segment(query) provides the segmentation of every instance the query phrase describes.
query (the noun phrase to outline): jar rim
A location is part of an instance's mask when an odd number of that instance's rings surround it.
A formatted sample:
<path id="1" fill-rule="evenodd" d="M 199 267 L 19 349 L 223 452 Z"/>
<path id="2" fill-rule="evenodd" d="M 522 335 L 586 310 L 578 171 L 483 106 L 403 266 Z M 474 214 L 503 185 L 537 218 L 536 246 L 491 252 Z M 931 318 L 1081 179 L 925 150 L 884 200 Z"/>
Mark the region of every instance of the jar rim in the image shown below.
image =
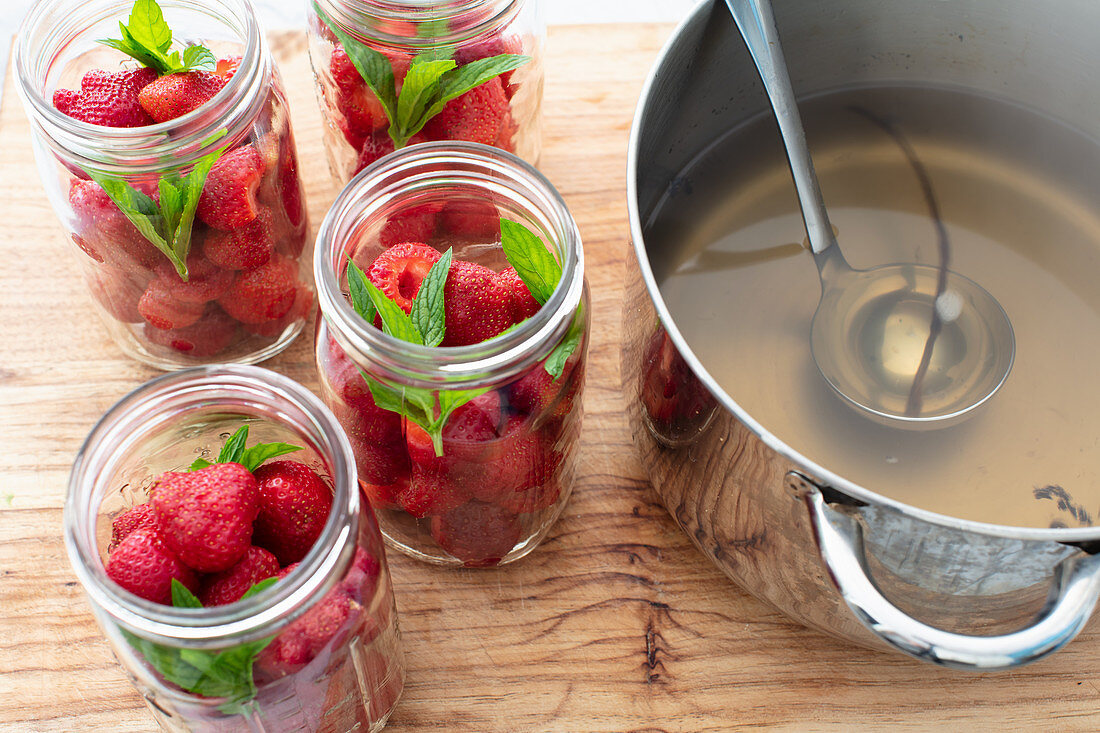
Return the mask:
<path id="1" fill-rule="evenodd" d="M 314 254 L 314 273 L 321 313 L 346 351 L 363 356 L 388 377 L 411 386 L 461 388 L 476 387 L 488 379 L 519 374 L 540 358 L 540 347 L 556 342 L 565 335 L 582 300 L 584 285 L 584 255 L 579 230 L 559 192 L 542 173 L 512 153 L 481 144 L 461 142 L 432 142 L 414 145 L 389 154 L 360 172 L 340 193 L 321 225 Z M 553 227 L 549 244 L 557 248 L 563 274 L 554 292 L 538 312 L 519 327 L 482 343 L 464 346 L 431 347 L 400 341 L 364 321 L 354 310 L 341 288 L 340 276 L 347 263 L 346 247 L 357 225 L 389 197 L 398 196 L 411 185 L 429 187 L 443 178 L 475 184 L 485 181 L 487 175 L 516 194 L 513 204 L 523 195 L 526 209 L 536 207 Z"/>
<path id="2" fill-rule="evenodd" d="M 65 542 L 71 563 L 93 605 L 108 612 L 113 620 L 143 638 L 168 643 L 188 642 L 198 648 L 223 646 L 262 639 L 300 616 L 335 585 L 355 553 L 360 521 L 360 501 L 355 460 L 351 445 L 332 412 L 308 389 L 291 379 L 258 366 L 216 365 L 193 368 L 160 376 L 131 391 L 112 406 L 93 427 L 76 456 L 69 479 L 64 511 Z M 281 581 L 241 602 L 206 608 L 180 608 L 147 601 L 123 589 L 109 578 L 95 539 L 104 482 L 110 480 L 112 464 L 124 453 L 119 441 L 136 440 L 137 430 L 157 415 L 174 417 L 222 405 L 229 407 L 249 401 L 269 400 L 280 402 L 277 413 L 301 433 L 308 427 L 313 446 L 328 464 L 333 492 L 332 510 L 319 538 L 297 567 Z M 241 402 L 211 400 L 209 389 L 230 389 Z"/>
<path id="3" fill-rule="evenodd" d="M 246 132 L 270 82 L 271 66 L 266 40 L 250 0 L 157 0 L 165 8 L 181 8 L 220 20 L 225 28 L 237 34 L 242 43 L 240 66 L 219 92 L 202 106 L 176 119 L 137 128 L 117 128 L 83 122 L 60 112 L 44 94 L 48 73 L 58 55 L 92 24 L 109 19 L 126 19 L 133 0 L 109 0 L 74 5 L 66 0 L 38 0 L 24 18 L 17 33 L 14 54 L 16 88 L 33 123 L 39 127 L 47 139 L 68 153 L 105 170 L 119 169 L 129 173 L 182 167 L 216 148 L 235 142 Z M 57 13 L 64 13 L 65 23 L 60 26 L 52 25 Z M 36 48 L 45 33 L 47 44 Z"/>
<path id="4" fill-rule="evenodd" d="M 312 0 L 310 4 L 314 13 L 322 3 L 327 13 L 350 35 L 391 47 L 433 48 L 452 45 L 485 35 L 506 25 L 519 13 L 524 0 L 455 0 L 443 4 L 435 0 Z M 469 23 L 459 25 L 446 33 L 439 33 L 438 23 L 473 18 L 476 11 L 488 9 L 488 14 Z M 410 24 L 418 31 L 410 34 L 396 34 L 386 30 L 400 23 Z M 432 28 L 432 34 L 419 34 L 420 27 Z"/>

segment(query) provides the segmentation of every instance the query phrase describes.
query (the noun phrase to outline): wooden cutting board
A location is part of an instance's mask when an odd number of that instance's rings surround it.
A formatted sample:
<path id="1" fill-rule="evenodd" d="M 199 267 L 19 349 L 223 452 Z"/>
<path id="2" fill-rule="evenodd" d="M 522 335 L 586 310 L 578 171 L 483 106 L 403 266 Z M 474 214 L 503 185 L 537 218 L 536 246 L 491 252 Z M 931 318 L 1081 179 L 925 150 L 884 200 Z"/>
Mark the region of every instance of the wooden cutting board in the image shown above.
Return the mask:
<path id="1" fill-rule="evenodd" d="M 579 484 L 563 516 L 539 550 L 514 566 L 488 571 L 442 570 L 390 553 L 409 669 L 407 686 L 388 731 L 710 731 L 769 726 L 796 729 L 979 727 L 1095 730 L 1100 728 L 1100 660 L 1095 629 L 1046 662 L 1000 675 L 965 675 L 845 644 L 796 625 L 730 583 L 697 553 L 663 510 L 634 458 L 619 391 L 618 345 L 622 271 L 629 243 L 624 179 L 628 131 L 641 83 L 671 27 L 625 25 L 552 28 L 547 66 L 544 172 L 560 188 L 581 228 L 594 300 L 594 322 Z M 0 110 L 0 593 L 0 731 L 148 731 L 153 722 L 104 642 L 68 563 L 61 537 L 61 510 L 70 461 L 95 420 L 119 397 L 156 373 L 121 356 L 92 313 L 66 239 L 44 195 L 29 146 L 29 127 L 9 76 Z M 314 228 L 335 196 L 321 152 L 319 120 L 303 35 L 285 34 L 272 39 L 288 87 Z M 266 365 L 316 387 L 308 338 Z"/>

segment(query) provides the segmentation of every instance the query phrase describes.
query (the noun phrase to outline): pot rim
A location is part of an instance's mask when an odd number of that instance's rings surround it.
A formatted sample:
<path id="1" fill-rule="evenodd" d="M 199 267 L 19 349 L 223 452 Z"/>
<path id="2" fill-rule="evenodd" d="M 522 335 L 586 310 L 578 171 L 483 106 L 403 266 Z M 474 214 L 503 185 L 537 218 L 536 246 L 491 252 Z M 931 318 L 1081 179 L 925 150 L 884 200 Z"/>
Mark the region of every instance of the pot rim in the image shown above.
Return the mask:
<path id="1" fill-rule="evenodd" d="M 705 368 L 688 345 L 672 317 L 656 283 L 649 260 L 641 227 L 637 201 L 638 149 L 646 110 L 649 105 L 654 84 L 688 27 L 706 20 L 702 17 L 709 13 L 714 0 L 701 0 L 686 18 L 678 24 L 656 58 L 645 81 L 635 110 L 628 144 L 627 175 L 627 200 L 630 220 L 631 244 L 647 291 L 662 324 L 678 350 L 693 372 L 725 410 L 731 413 L 767 446 L 792 462 L 797 470 L 804 472 L 814 481 L 860 501 L 890 508 L 910 517 L 948 528 L 1011 539 L 1068 543 L 1100 541 L 1100 526 L 1073 528 L 1029 528 L 967 520 L 927 510 L 895 500 L 855 483 L 811 460 L 788 445 L 751 416 L 724 390 Z"/>

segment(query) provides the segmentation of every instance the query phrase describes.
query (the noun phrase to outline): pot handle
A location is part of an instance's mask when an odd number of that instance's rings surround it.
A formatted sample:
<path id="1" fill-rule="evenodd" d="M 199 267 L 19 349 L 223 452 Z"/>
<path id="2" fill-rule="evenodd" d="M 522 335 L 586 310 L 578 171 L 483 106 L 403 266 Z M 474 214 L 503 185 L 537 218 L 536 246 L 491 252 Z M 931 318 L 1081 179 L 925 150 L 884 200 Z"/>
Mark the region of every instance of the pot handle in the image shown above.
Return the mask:
<path id="1" fill-rule="evenodd" d="M 870 576 L 865 554 L 862 525 L 851 515 L 830 508 L 821 490 L 808 482 L 803 482 L 804 494 L 819 551 L 833 582 L 856 617 L 873 633 L 889 645 L 918 659 L 953 668 L 975 671 L 990 671 L 1015 667 L 1036 661 L 1060 649 L 1078 634 L 1090 616 L 1100 595 L 1100 555 L 1077 554 L 1061 561 L 1055 569 L 1054 579 L 1047 602 L 1030 626 L 1015 632 L 996 636 L 974 636 L 949 632 L 923 623 L 906 614 L 885 597 Z"/>

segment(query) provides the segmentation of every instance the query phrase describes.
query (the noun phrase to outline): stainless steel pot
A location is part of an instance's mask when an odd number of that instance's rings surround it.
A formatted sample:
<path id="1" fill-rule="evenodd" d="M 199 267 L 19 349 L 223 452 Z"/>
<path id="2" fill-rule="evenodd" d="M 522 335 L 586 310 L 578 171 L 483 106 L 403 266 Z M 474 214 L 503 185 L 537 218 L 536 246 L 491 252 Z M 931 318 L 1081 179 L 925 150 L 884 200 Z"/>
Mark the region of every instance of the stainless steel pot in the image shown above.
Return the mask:
<path id="1" fill-rule="evenodd" d="M 753 64 L 722 0 L 705 0 L 677 30 L 652 71 L 638 108 L 629 148 L 628 193 L 636 262 L 631 263 L 624 314 L 623 378 L 637 447 L 657 490 L 676 522 L 713 562 L 740 585 L 802 623 L 865 646 L 892 648 L 937 664 L 972 670 L 1004 669 L 1034 661 L 1063 647 L 1085 626 L 1100 592 L 1100 528 L 1022 529 L 961 520 L 901 504 L 816 465 L 773 436 L 716 384 L 688 347 L 663 302 L 650 264 L 663 253 L 646 248 L 645 233 L 662 194 L 684 183 L 676 177 L 695 156 L 728 129 L 768 110 Z M 1100 139 L 1100 87 L 1094 79 L 1100 60 L 1094 29 L 1100 26 L 1100 4 L 1087 0 L 1064 0 L 1053 5 L 1024 0 L 842 0 L 782 0 L 775 9 L 795 88 L 800 96 L 861 83 L 930 83 L 993 92 L 1034 108 L 1057 111 L 1062 120 Z"/>

